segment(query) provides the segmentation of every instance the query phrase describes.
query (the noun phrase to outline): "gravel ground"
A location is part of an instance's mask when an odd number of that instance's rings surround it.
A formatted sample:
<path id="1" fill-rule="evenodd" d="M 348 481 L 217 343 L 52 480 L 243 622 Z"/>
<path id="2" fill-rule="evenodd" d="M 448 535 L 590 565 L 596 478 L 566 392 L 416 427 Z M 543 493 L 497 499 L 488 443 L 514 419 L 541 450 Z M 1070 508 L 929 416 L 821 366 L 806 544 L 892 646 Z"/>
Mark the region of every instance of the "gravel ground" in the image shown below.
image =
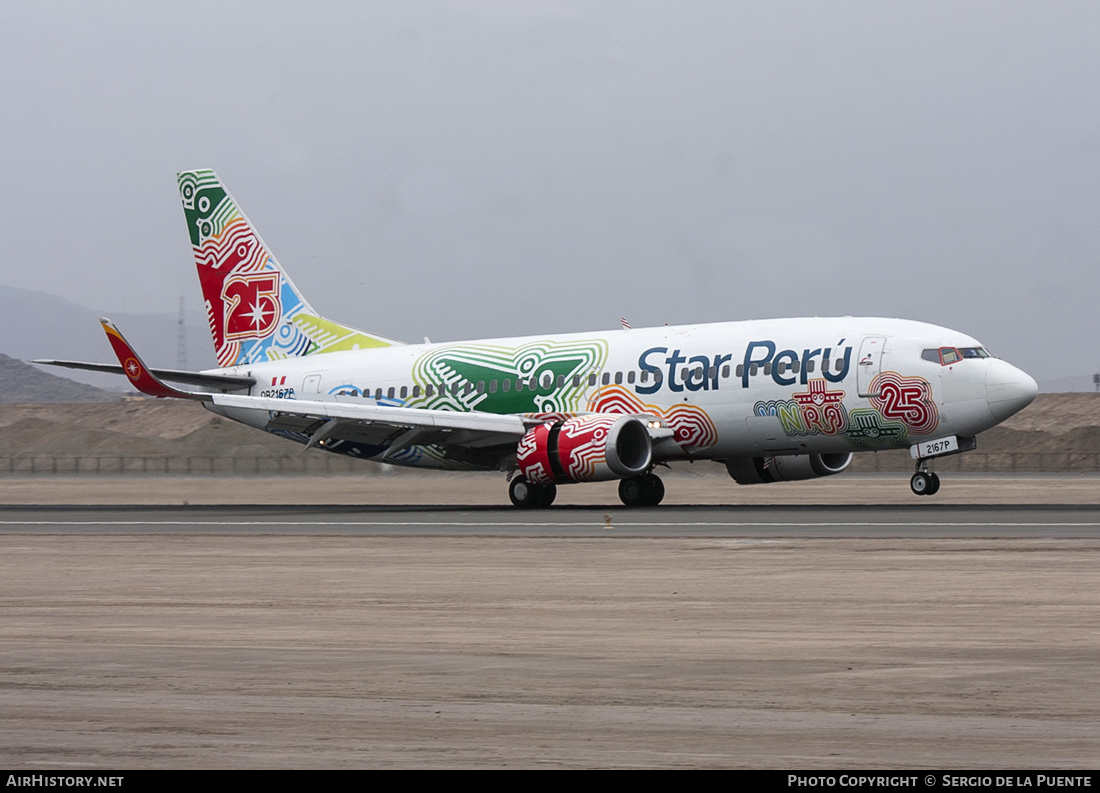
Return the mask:
<path id="1" fill-rule="evenodd" d="M 1100 758 L 1100 592 L 1097 575 L 1100 540 L 682 540 L 354 537 L 109 536 L 104 535 L 0 535 L 0 767 L 15 769 L 498 767 L 1000 768 L 1095 768 Z"/>

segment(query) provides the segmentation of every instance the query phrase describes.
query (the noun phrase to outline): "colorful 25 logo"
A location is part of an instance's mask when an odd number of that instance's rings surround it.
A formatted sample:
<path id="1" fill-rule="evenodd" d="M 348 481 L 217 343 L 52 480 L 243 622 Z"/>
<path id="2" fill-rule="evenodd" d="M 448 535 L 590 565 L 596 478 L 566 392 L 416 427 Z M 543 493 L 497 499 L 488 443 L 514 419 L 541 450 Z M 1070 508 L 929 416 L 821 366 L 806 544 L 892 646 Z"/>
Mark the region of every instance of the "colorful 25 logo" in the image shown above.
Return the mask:
<path id="1" fill-rule="evenodd" d="M 279 295 L 280 275 L 271 271 L 237 275 L 228 278 L 223 286 L 222 297 L 225 313 L 225 340 L 265 338 L 273 333 L 281 318 L 281 303 Z"/>

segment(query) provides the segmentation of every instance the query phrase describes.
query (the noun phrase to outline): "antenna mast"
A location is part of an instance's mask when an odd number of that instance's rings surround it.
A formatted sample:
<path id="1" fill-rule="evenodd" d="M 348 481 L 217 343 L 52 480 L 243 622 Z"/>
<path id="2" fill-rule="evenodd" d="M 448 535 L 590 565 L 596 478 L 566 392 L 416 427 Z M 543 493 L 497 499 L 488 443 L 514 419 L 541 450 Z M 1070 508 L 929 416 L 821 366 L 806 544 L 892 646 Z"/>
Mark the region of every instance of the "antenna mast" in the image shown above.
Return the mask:
<path id="1" fill-rule="evenodd" d="M 183 295 L 181 295 L 179 301 L 178 327 L 177 346 L 177 367 L 182 370 L 187 369 L 187 350 L 186 337 L 185 314 L 185 300 Z"/>

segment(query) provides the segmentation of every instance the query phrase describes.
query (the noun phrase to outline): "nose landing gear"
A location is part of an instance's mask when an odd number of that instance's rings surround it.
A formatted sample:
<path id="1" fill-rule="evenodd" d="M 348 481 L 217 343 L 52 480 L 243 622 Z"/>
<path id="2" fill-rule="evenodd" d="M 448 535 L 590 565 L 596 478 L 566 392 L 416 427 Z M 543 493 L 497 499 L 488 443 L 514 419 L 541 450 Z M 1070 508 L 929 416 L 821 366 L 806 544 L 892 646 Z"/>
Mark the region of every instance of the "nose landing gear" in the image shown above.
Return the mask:
<path id="1" fill-rule="evenodd" d="M 940 480 L 937 474 L 928 470 L 926 462 L 922 460 L 917 462 L 917 470 L 912 477 L 910 481 L 910 485 L 912 492 L 916 495 L 933 495 L 939 490 L 940 484 Z"/>

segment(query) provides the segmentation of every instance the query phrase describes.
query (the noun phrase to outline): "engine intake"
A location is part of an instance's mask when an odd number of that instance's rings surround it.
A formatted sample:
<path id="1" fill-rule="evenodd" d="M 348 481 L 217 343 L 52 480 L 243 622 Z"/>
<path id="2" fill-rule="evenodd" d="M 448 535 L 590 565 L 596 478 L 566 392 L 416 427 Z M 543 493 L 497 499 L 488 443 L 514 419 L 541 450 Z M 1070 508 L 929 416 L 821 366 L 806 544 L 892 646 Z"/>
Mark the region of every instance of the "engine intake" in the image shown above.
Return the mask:
<path id="1" fill-rule="evenodd" d="M 757 484 L 781 481 L 793 481 L 813 479 L 838 474 L 848 468 L 853 457 L 851 453 L 843 454 L 774 456 L 770 457 L 735 458 L 726 461 L 726 467 L 729 474 L 738 484 Z"/>
<path id="2" fill-rule="evenodd" d="M 652 460 L 652 441 L 644 422 L 637 417 L 620 415 L 592 414 L 540 425 L 529 430 L 517 446 L 517 462 L 521 473 L 528 482 L 546 484 L 597 481 L 626 478 L 643 473 L 650 468 Z"/>

